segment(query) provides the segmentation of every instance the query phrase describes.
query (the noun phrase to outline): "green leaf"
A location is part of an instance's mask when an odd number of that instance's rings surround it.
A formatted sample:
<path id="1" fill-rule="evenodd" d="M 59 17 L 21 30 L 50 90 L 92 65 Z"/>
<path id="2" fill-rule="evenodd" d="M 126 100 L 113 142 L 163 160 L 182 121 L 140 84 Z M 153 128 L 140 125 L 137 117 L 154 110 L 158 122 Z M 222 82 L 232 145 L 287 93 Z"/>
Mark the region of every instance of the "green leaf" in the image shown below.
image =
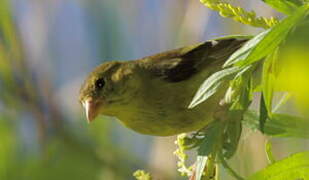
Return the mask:
<path id="1" fill-rule="evenodd" d="M 265 102 L 264 94 L 262 92 L 260 100 L 260 110 L 259 123 L 261 132 L 265 133 L 264 132 L 264 129 L 265 123 L 268 117 L 269 117 L 268 114 L 268 113 Z"/>
<path id="2" fill-rule="evenodd" d="M 266 109 L 268 113 L 268 116 L 271 116 L 272 108 L 272 103 L 273 95 L 275 80 L 275 71 L 277 56 L 277 50 L 275 50 L 274 53 L 270 54 L 265 60 L 263 65 L 262 80 L 262 88 L 263 96 L 265 104 Z"/>
<path id="3" fill-rule="evenodd" d="M 251 104 L 252 96 L 252 88 L 251 69 L 247 69 L 249 70 L 245 73 L 239 76 L 240 73 L 239 72 L 231 82 L 231 84 L 230 88 L 232 88 L 234 92 L 232 93 L 233 95 L 234 96 L 230 97 L 232 103 L 230 107 L 230 110 L 247 110 L 248 106 Z M 249 68 L 252 66 L 248 66 Z"/>
<path id="4" fill-rule="evenodd" d="M 220 141 L 220 139 L 222 128 L 222 122 L 218 121 L 214 121 L 213 123 L 209 124 L 209 125 L 205 130 L 205 135 L 202 140 L 201 143 L 198 148 L 198 155 L 201 156 L 207 156 L 214 151 Z"/>
<path id="5" fill-rule="evenodd" d="M 223 80 L 227 79 L 229 76 L 239 71 L 241 69 L 237 67 L 230 67 L 232 68 L 225 69 L 217 72 L 213 74 L 207 79 L 205 80 L 199 88 L 189 106 L 187 107 L 189 108 L 193 108 L 199 104 L 203 102 L 213 95 L 213 94 L 217 92 L 217 91 L 221 85 Z"/>
<path id="6" fill-rule="evenodd" d="M 299 6 L 303 5 L 302 1 L 298 0 L 261 0 L 266 3 L 278 11 L 288 15 L 292 14 Z"/>
<path id="7" fill-rule="evenodd" d="M 304 5 L 296 10 L 295 13 L 289 16 L 283 20 L 278 24 L 272 28 L 270 30 L 258 44 L 257 46 L 253 48 L 251 53 L 250 53 L 246 59 L 240 62 L 239 63 L 240 66 L 245 66 L 252 63 L 257 61 L 263 58 L 275 50 L 285 39 L 287 35 L 291 30 L 294 27 L 305 17 L 308 11 L 309 7 L 308 5 Z"/>
<path id="8" fill-rule="evenodd" d="M 213 157 L 212 157 L 216 152 L 218 147 L 221 143 L 222 127 L 222 122 L 218 121 L 214 121 L 213 123 L 209 124 L 206 128 L 202 133 L 204 133 L 204 136 L 202 140 L 201 138 L 201 143 L 199 144 L 197 152 L 198 152 L 198 156 L 196 164 L 196 175 L 195 180 L 200 180 L 202 176 L 202 174 L 207 162 L 207 164 L 212 166 L 213 164 Z M 207 168 L 211 168 L 209 167 L 207 166 Z"/>
<path id="9" fill-rule="evenodd" d="M 309 123 L 308 119 L 304 119 L 300 117 L 293 116 L 284 114 L 274 114 L 269 121 L 269 123 L 265 125 L 265 132 L 266 132 L 270 135 L 274 136 L 287 137 L 292 137 L 309 138 Z"/>
<path id="10" fill-rule="evenodd" d="M 293 14 L 289 16 L 273 27 L 261 33 L 254 38 L 248 41 L 243 47 L 238 50 L 228 59 L 224 65 L 224 67 L 234 64 L 238 66 L 246 66 L 260 60 L 266 56 L 274 51 L 285 39 L 287 35 L 291 30 L 295 26 L 304 18 L 308 10 L 309 5 L 304 5 L 296 10 Z"/>
<path id="11" fill-rule="evenodd" d="M 267 120 L 264 126 L 264 133 L 271 136 L 280 137 L 288 137 L 305 138 L 309 138 L 309 120 L 300 117 L 284 114 L 272 114 L 271 118 Z M 254 130 L 259 130 L 259 114 L 254 111 L 247 111 L 244 115 L 244 120 L 242 121 L 244 125 Z"/>
<path id="12" fill-rule="evenodd" d="M 257 46 L 260 41 L 265 37 L 270 30 L 271 29 L 269 29 L 260 33 L 250 40 L 244 45 L 239 49 L 232 54 L 228 59 L 223 66 L 223 67 L 227 67 L 241 60 L 242 60 L 246 59 L 251 52 L 253 48 Z"/>
<path id="13" fill-rule="evenodd" d="M 204 170 L 208 157 L 206 156 L 197 156 L 196 165 L 195 176 L 195 180 L 201 180 L 201 178 L 203 174 Z"/>
<path id="14" fill-rule="evenodd" d="M 241 137 L 242 126 L 241 122 L 243 115 L 243 111 L 230 111 L 227 116 L 229 117 L 226 130 L 224 134 L 223 143 L 223 156 L 228 159 L 232 157 L 235 153 L 237 149 L 239 143 L 240 135 Z"/>
<path id="15" fill-rule="evenodd" d="M 309 151 L 298 153 L 297 153 L 275 163 L 256 173 L 247 179 L 250 180 L 262 180 L 260 179 L 267 180 L 304 180 L 309 179 Z"/>
<path id="16" fill-rule="evenodd" d="M 250 110 L 249 110 L 245 112 L 244 115 L 242 123 L 243 125 L 255 131 L 259 130 L 259 115 L 256 111 Z"/>

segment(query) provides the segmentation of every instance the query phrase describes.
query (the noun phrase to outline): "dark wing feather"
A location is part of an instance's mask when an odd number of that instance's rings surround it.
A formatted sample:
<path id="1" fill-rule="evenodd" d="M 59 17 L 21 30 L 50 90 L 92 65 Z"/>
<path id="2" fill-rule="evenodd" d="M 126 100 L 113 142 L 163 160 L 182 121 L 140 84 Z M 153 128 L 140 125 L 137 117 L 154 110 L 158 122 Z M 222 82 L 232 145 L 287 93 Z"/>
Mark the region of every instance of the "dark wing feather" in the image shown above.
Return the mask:
<path id="1" fill-rule="evenodd" d="M 228 39 L 224 39 L 207 41 L 204 43 L 194 46 L 177 49 L 144 58 L 142 61 L 146 61 L 143 66 L 148 66 L 147 69 L 150 69 L 152 74 L 169 82 L 179 82 L 188 79 L 201 70 L 208 66 L 222 66 L 229 56 L 243 45 L 248 39 L 242 39 L 230 38 Z"/>

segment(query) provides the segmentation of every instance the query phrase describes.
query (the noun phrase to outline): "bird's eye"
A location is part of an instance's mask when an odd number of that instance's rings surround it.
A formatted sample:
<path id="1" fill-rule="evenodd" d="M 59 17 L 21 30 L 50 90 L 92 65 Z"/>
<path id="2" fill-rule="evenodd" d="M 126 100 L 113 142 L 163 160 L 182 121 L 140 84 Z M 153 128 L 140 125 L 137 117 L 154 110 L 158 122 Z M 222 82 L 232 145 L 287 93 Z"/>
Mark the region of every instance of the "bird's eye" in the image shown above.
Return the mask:
<path id="1" fill-rule="evenodd" d="M 104 87 L 105 83 L 104 79 L 103 78 L 99 78 L 101 79 L 96 80 L 95 84 L 95 88 L 98 89 L 102 89 Z"/>

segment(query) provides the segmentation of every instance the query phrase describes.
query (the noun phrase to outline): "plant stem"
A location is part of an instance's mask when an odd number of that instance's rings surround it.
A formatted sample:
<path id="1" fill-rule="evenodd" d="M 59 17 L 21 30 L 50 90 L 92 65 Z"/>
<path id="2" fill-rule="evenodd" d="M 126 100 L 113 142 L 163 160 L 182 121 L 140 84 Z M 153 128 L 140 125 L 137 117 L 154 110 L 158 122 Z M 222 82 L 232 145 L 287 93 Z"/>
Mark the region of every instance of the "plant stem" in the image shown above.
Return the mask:
<path id="1" fill-rule="evenodd" d="M 209 155 L 207 160 L 205 172 L 205 177 L 204 175 L 202 179 L 205 180 L 214 180 L 216 176 L 215 175 L 216 171 L 215 154 L 210 154 L 212 155 Z"/>
<path id="2" fill-rule="evenodd" d="M 244 178 L 237 174 L 228 164 L 225 160 L 223 156 L 221 155 L 219 155 L 219 156 L 221 163 L 223 166 L 228 172 L 229 173 L 238 180 L 244 180 Z"/>

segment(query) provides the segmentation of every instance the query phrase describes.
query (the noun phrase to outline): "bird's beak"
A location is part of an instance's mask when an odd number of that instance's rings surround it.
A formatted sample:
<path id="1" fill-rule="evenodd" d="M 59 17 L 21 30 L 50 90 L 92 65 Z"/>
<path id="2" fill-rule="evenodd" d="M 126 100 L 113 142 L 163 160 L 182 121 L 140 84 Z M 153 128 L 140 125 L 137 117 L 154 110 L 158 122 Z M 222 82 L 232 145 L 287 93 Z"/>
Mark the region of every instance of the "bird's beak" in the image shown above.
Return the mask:
<path id="1" fill-rule="evenodd" d="M 98 115 L 98 103 L 90 98 L 91 99 L 87 99 L 82 102 L 83 106 L 85 110 L 88 123 L 92 122 Z"/>

